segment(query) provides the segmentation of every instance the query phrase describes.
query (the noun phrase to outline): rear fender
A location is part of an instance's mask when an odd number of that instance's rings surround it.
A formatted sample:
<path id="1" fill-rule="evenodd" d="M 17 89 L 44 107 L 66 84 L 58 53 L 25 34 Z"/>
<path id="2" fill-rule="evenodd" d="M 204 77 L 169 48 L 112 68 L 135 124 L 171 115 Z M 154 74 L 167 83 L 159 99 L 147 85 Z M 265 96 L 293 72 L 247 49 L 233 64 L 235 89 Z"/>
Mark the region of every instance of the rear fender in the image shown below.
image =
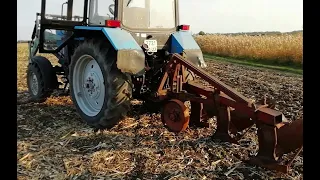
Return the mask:
<path id="1" fill-rule="evenodd" d="M 207 66 L 204 60 L 202 52 L 199 46 L 192 36 L 190 32 L 184 31 L 180 31 L 173 33 L 171 36 L 171 47 L 170 52 L 173 53 L 177 53 L 181 54 L 186 55 L 187 59 L 199 67 L 207 67 Z"/>
<path id="2" fill-rule="evenodd" d="M 98 31 L 102 31 L 103 33 L 116 51 L 117 51 L 117 66 L 122 72 L 130 74 L 140 76 L 138 75 L 143 75 L 145 71 L 145 55 L 142 49 L 138 44 L 131 34 L 124 30 L 120 28 L 95 27 L 83 26 L 76 26 L 75 29 L 84 30 Z"/>

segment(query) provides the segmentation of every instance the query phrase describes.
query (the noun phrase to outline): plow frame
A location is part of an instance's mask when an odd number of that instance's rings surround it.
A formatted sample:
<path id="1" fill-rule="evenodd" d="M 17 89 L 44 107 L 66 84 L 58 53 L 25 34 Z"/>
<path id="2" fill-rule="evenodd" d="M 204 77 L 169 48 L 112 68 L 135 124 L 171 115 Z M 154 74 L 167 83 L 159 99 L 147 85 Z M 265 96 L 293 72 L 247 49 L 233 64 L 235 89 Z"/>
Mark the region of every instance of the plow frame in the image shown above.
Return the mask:
<path id="1" fill-rule="evenodd" d="M 256 156 L 251 158 L 248 163 L 261 166 L 269 169 L 287 173 L 292 162 L 301 151 L 303 146 L 302 133 L 302 129 L 303 123 L 302 119 L 291 122 L 287 120 L 283 114 L 277 110 L 271 109 L 275 105 L 267 103 L 267 99 L 265 97 L 262 104 L 256 104 L 215 77 L 211 76 L 202 69 L 197 67 L 182 56 L 178 54 L 172 54 L 168 64 L 166 65 L 164 74 L 160 82 L 155 96 L 160 100 L 169 101 L 172 99 L 179 100 L 182 102 L 191 101 L 191 109 L 190 124 L 194 124 L 199 126 L 206 124 L 205 120 L 214 116 L 217 118 L 217 129 L 213 136 L 214 139 L 219 139 L 224 141 L 238 144 L 238 139 L 239 141 L 254 124 L 258 129 L 258 134 L 259 150 Z M 214 88 L 207 88 L 193 81 L 187 81 L 186 76 L 186 69 L 190 70 L 195 74 L 210 84 Z M 281 164 L 278 160 L 285 154 L 296 150 L 299 149 L 289 163 L 285 165 Z M 298 139 L 294 141 L 289 138 L 293 136 Z"/>

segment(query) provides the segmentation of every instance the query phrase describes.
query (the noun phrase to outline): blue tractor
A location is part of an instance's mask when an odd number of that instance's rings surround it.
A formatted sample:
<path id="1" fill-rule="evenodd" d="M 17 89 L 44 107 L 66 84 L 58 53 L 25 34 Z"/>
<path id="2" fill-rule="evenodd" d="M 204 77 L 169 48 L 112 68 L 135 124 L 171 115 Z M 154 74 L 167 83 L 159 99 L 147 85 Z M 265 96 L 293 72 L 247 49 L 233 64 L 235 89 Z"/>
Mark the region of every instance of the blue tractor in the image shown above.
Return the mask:
<path id="1" fill-rule="evenodd" d="M 186 57 L 191 62 L 197 66 L 206 66 L 200 48 L 189 31 L 189 26 L 179 24 L 179 11 L 178 0 L 84 0 L 84 10 L 83 17 L 73 16 L 73 0 L 69 0 L 61 6 L 67 5 L 67 16 L 59 15 L 46 14 L 46 0 L 42 0 L 41 13 L 37 13 L 37 18 L 32 36 L 32 40 L 29 44 L 29 63 L 27 77 L 27 82 L 32 101 L 43 102 L 55 90 L 62 89 L 70 93 L 75 106 L 82 119 L 95 128 L 106 128 L 114 126 L 130 110 L 130 102 L 131 98 L 137 98 L 150 102 L 161 102 L 157 93 L 159 85 L 165 72 L 165 68 L 172 54 L 176 53 Z M 46 57 L 36 55 L 39 53 L 50 53 L 56 56 L 60 65 L 54 67 Z M 185 69 L 187 79 L 193 79 L 195 74 Z M 64 84 L 64 88 L 60 88 L 60 84 Z M 62 82 L 57 80 L 61 76 Z"/>
<path id="2" fill-rule="evenodd" d="M 181 132 L 191 125 L 200 126 L 208 126 L 207 120 L 215 116 L 217 121 L 217 127 L 213 137 L 225 141 L 237 143 L 254 124 L 258 127 L 259 153 L 248 162 L 257 165 L 286 172 L 291 164 L 281 165 L 278 161 L 282 155 L 300 148 L 299 153 L 303 145 L 303 119 L 289 122 L 282 113 L 274 109 L 274 105 L 265 98 L 258 105 L 230 87 L 204 71 L 205 63 L 200 48 L 188 31 L 190 26 L 179 24 L 179 11 L 178 0 L 84 0 L 83 17 L 73 16 L 73 0 L 69 0 L 62 5 L 67 5 L 67 16 L 46 14 L 46 0 L 42 0 L 41 13 L 38 13 L 29 48 L 30 54 L 27 75 L 27 83 L 31 97 L 34 101 L 43 102 L 55 89 L 60 89 L 60 85 L 65 85 L 61 89 L 70 94 L 77 111 L 83 120 L 96 129 L 112 128 L 129 112 L 132 98 L 144 100 L 149 106 L 161 107 L 161 120 L 168 129 L 174 132 Z M 36 55 L 39 53 L 50 53 L 56 56 L 60 65 L 54 67 L 46 57 Z M 208 82 L 212 86 L 204 87 L 198 83 L 195 75 Z"/>

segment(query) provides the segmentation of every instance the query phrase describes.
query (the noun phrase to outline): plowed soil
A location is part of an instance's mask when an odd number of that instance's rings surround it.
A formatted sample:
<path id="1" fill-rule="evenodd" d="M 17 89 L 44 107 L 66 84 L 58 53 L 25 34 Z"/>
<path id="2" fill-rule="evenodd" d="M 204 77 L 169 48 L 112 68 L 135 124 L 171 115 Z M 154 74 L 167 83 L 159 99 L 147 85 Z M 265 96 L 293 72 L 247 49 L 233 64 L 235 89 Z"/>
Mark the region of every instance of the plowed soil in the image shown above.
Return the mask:
<path id="1" fill-rule="evenodd" d="M 17 173 L 18 179 L 302 179 L 303 171 L 303 160 L 302 153 L 294 160 L 292 169 L 288 174 L 284 174 L 249 165 L 242 162 L 250 156 L 256 154 L 258 146 L 256 134 L 256 127 L 252 127 L 247 135 L 240 141 L 240 146 L 211 140 L 216 127 L 215 122 L 211 120 L 209 128 L 190 128 L 185 132 L 177 134 L 171 133 L 162 125 L 159 114 L 146 112 L 140 101 L 132 100 L 133 109 L 125 119 L 112 129 L 96 133 L 82 121 L 77 114 L 70 97 L 53 95 L 43 103 L 30 103 L 26 85 L 27 45 L 18 45 L 18 55 L 17 130 L 17 159 Z M 281 72 L 236 65 L 213 60 L 207 60 L 208 66 L 207 71 L 251 99 L 260 100 L 265 94 L 276 101 L 276 109 L 282 111 L 287 118 L 291 120 L 302 118 L 303 114 L 303 81 L 302 76 L 281 73 Z"/>

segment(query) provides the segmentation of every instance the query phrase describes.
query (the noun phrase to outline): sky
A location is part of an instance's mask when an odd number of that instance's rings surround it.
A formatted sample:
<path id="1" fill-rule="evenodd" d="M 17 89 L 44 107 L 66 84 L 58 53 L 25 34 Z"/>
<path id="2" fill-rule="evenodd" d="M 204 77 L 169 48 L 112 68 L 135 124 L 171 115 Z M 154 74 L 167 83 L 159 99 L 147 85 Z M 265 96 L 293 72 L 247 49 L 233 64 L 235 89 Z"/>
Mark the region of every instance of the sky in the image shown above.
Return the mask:
<path id="1" fill-rule="evenodd" d="M 188 24 L 192 33 L 198 33 L 200 30 L 208 33 L 232 33 L 243 32 L 266 31 L 278 31 L 285 32 L 303 29 L 303 0 L 180 0 L 180 24 Z M 32 33 L 37 12 L 40 12 L 41 0 L 17 0 L 17 40 L 29 40 Z M 61 14 L 61 4 L 67 0 L 47 0 L 48 6 L 48 13 Z M 82 0 L 73 0 L 78 1 L 84 1 Z"/>

